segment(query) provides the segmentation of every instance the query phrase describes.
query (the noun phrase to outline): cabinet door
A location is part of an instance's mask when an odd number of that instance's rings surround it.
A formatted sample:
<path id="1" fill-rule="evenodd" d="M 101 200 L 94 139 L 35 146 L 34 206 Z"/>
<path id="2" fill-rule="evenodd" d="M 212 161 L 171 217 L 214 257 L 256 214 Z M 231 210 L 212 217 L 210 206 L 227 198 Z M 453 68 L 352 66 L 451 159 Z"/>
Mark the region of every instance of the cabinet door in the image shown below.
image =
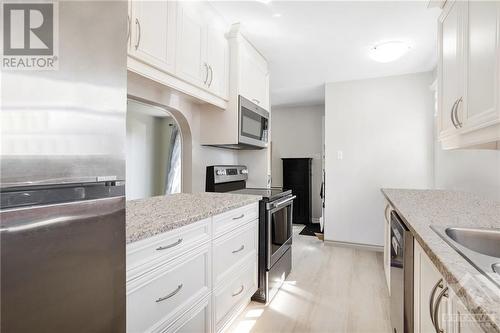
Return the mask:
<path id="1" fill-rule="evenodd" d="M 130 55 L 135 58 L 159 69 L 168 72 L 173 73 L 175 68 L 175 44 L 176 14 L 175 12 L 176 2 L 168 1 L 131 1 L 131 20 L 130 24 L 131 32 L 131 38 Z"/>
<path id="2" fill-rule="evenodd" d="M 391 242 L 390 219 L 390 214 L 392 209 L 390 204 L 387 201 L 384 211 L 384 266 L 384 270 L 387 284 L 389 293 L 390 295 L 390 272 L 391 250 Z"/>
<path id="3" fill-rule="evenodd" d="M 267 64 L 261 55 L 248 43 L 243 43 L 241 50 L 241 89 L 240 93 L 246 98 L 267 110 L 269 110 L 267 89 L 268 89 L 268 77 Z"/>
<path id="4" fill-rule="evenodd" d="M 415 240 L 414 263 L 414 333 L 429 333 L 436 332 L 435 325 L 436 321 L 438 326 L 443 328 L 443 315 L 447 310 L 447 299 L 443 296 L 440 301 L 438 315 L 434 319 L 434 311 L 437 304 L 438 297 L 445 288 L 445 284 L 442 277 L 419 244 Z"/>
<path id="5" fill-rule="evenodd" d="M 450 306 L 448 314 L 449 319 L 446 332 L 449 333 L 479 333 L 483 332 L 483 331 L 477 322 L 475 316 L 470 313 L 459 299 L 452 290 L 449 290 L 449 302 Z"/>
<path id="6" fill-rule="evenodd" d="M 463 111 L 459 109 L 459 117 L 464 121 L 464 127 L 473 127 L 497 118 L 498 88 L 498 44 L 499 35 L 498 31 L 499 23 L 499 10 L 500 6 L 498 1 L 468 1 L 466 4 L 467 13 L 466 18 L 468 51 L 467 55 L 468 71 L 467 104 Z"/>
<path id="7" fill-rule="evenodd" d="M 463 69 L 462 54 L 463 44 L 461 31 L 462 9 L 464 5 L 461 1 L 451 1 L 444 10 L 439 22 L 439 75 L 440 79 L 439 84 L 439 94 L 440 134 L 445 135 L 453 133 L 455 129 L 452 118 L 452 110 L 456 105 L 461 97 L 463 97 Z"/>
<path id="8" fill-rule="evenodd" d="M 205 21 L 203 16 L 199 9 L 194 2 L 183 2 L 178 4 L 178 18 L 177 35 L 177 51 L 176 74 L 183 79 L 200 87 L 206 88 L 209 76 L 209 69 L 206 61 L 206 35 L 207 31 Z"/>
<path id="9" fill-rule="evenodd" d="M 207 84 L 210 91 L 222 98 L 227 99 L 228 95 L 229 65 L 229 46 L 223 30 L 219 28 L 214 24 L 214 26 L 209 26 L 207 30 L 207 61 L 209 68 L 209 76 Z"/>

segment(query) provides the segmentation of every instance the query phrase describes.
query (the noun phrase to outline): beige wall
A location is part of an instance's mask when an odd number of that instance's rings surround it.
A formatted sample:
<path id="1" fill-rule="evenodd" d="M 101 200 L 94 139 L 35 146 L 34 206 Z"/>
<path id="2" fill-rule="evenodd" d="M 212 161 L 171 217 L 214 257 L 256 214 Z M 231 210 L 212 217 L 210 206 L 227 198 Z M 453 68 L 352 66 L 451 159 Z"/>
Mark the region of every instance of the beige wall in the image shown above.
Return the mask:
<path id="1" fill-rule="evenodd" d="M 317 105 L 315 106 L 274 107 L 271 114 L 272 132 L 272 186 L 280 188 L 283 184 L 283 178 L 282 162 L 281 158 L 302 157 L 308 157 L 313 158 L 312 165 L 312 182 L 313 180 L 312 193 L 313 209 L 312 216 L 315 221 L 319 219 L 322 215 L 321 200 L 319 195 L 321 182 L 322 164 L 321 158 L 322 150 L 322 119 L 324 116 L 324 105 Z"/>

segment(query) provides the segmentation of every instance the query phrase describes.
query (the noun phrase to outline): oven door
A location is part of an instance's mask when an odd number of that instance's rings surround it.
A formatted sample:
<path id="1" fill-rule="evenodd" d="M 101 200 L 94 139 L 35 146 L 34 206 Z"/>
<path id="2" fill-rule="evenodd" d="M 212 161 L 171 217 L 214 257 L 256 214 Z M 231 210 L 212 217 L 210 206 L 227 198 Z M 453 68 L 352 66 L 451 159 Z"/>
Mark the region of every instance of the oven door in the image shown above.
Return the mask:
<path id="1" fill-rule="evenodd" d="M 292 245 L 292 227 L 293 205 L 293 201 L 297 196 L 288 196 L 286 198 L 273 202 L 267 204 L 267 214 L 266 218 L 267 228 L 267 269 L 270 269 Z"/>
<path id="2" fill-rule="evenodd" d="M 269 113 L 262 108 L 241 96 L 239 98 L 239 114 L 240 118 L 239 127 L 239 142 L 245 144 L 263 148 L 267 147 L 268 139 L 268 125 Z"/>

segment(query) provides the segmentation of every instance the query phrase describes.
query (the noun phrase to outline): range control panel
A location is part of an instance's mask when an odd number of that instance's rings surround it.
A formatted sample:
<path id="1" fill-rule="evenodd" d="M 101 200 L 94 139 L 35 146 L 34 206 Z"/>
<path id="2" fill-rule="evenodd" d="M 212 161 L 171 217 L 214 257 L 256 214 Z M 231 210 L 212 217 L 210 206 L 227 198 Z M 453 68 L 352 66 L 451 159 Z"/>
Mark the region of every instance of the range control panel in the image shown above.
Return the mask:
<path id="1" fill-rule="evenodd" d="M 243 180 L 247 180 L 248 176 L 248 170 L 246 166 L 213 166 L 214 176 L 215 183 L 222 183 Z"/>

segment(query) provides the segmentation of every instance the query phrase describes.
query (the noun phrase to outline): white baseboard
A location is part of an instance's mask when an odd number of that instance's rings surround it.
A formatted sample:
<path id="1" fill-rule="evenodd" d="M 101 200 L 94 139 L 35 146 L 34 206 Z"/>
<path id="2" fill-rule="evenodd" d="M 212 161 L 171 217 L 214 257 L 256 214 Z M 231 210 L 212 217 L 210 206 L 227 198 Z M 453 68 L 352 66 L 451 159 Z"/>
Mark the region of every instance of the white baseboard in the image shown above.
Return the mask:
<path id="1" fill-rule="evenodd" d="M 370 251 L 379 252 L 383 252 L 384 249 L 383 246 L 365 244 L 357 243 L 345 242 L 328 240 L 324 240 L 325 245 L 334 246 L 346 247 L 353 248 Z"/>

